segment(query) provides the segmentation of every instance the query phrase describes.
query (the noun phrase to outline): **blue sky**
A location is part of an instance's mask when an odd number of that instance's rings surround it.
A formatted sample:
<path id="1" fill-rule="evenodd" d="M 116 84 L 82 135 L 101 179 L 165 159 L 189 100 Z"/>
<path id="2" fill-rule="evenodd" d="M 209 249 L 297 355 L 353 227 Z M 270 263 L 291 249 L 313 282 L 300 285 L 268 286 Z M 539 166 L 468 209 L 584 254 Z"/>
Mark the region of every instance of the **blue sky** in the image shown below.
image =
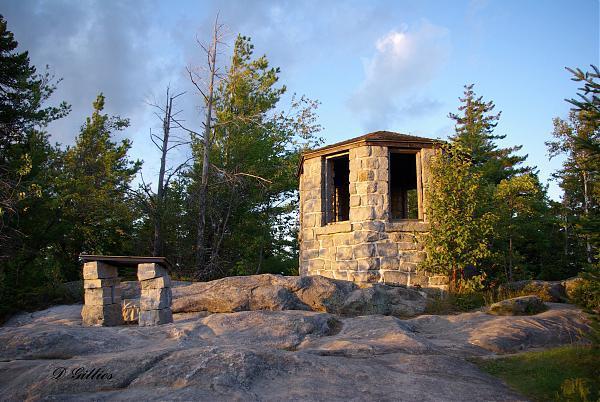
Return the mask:
<path id="1" fill-rule="evenodd" d="M 458 107 L 463 85 L 474 82 L 476 93 L 494 101 L 503 114 L 496 133 L 508 135 L 502 145 L 523 145 L 522 153 L 529 154 L 528 164 L 537 166 L 544 181 L 560 166 L 560 160 L 548 160 L 544 142 L 550 139 L 553 117 L 566 117 L 569 107 L 563 99 L 574 95 L 577 86 L 563 67 L 600 64 L 600 9 L 598 0 L 550 1 L 313 1 L 120 1 L 2 0 L 0 9 L 24 51 L 29 49 L 32 61 L 40 67 L 48 64 L 57 77 L 63 77 L 54 99 L 67 101 L 74 106 L 71 115 L 49 127 L 54 140 L 69 145 L 91 109 L 91 102 L 100 90 L 107 96 L 107 112 L 131 118 L 132 126 L 122 134 L 134 140 L 132 156 L 145 160 L 145 178 L 150 181 L 157 171 L 157 158 L 148 137 L 149 128 L 160 126 L 147 102 L 162 95 L 167 84 L 188 92 L 179 102 L 189 126 L 200 127 L 200 103 L 185 75 L 185 66 L 202 64 L 202 56 L 195 39 L 208 40 L 214 15 L 219 11 L 221 21 L 227 26 L 229 43 L 238 32 L 252 38 L 257 54 L 266 54 L 273 65 L 281 68 L 281 81 L 290 91 L 320 100 L 319 118 L 327 144 L 375 130 L 388 130 L 443 139 L 452 133 L 453 127 L 447 115 Z M 232 46 L 223 47 L 222 61 L 226 62 Z M 558 198 L 559 192 L 555 184 L 550 186 L 551 197 Z M 173 159 L 184 158 L 183 151 Z M 282 108 L 290 101 L 282 99 Z"/>

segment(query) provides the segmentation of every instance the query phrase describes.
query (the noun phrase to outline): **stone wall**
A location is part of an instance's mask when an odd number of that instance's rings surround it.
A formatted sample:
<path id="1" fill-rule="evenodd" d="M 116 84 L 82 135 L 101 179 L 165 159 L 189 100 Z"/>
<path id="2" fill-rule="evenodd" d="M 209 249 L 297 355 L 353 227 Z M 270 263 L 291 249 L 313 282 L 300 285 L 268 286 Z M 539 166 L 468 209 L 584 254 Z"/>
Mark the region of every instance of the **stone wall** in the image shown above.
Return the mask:
<path id="1" fill-rule="evenodd" d="M 303 169 L 300 180 L 300 275 L 317 275 L 358 282 L 383 282 L 391 284 L 416 285 L 427 287 L 445 285 L 445 278 L 431 277 L 417 270 L 417 264 L 426 256 L 415 241 L 415 233 L 427 231 L 426 213 L 426 197 L 422 197 L 428 184 L 428 160 L 435 150 L 428 148 L 421 149 L 417 156 L 417 165 L 421 167 L 422 174 L 418 175 L 421 205 L 425 207 L 421 212 L 422 220 L 409 220 L 389 221 L 389 165 L 388 148 L 384 146 L 365 145 L 349 149 L 350 179 L 350 208 L 349 221 L 325 224 L 325 205 L 323 183 L 325 179 L 325 159 L 318 156 L 304 160 Z"/>

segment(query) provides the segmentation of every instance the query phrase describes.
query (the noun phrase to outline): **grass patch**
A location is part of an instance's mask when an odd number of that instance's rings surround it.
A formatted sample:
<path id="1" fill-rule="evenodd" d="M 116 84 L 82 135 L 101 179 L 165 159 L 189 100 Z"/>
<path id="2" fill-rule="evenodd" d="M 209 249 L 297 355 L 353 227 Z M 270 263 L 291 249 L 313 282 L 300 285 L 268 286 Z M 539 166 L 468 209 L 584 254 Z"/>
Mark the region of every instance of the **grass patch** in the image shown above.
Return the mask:
<path id="1" fill-rule="evenodd" d="M 521 353 L 517 355 L 490 360 L 479 359 L 475 361 L 483 370 L 502 379 L 510 386 L 519 392 L 535 401 L 597 401 L 600 396 L 600 348 L 572 345 L 541 351 Z"/>

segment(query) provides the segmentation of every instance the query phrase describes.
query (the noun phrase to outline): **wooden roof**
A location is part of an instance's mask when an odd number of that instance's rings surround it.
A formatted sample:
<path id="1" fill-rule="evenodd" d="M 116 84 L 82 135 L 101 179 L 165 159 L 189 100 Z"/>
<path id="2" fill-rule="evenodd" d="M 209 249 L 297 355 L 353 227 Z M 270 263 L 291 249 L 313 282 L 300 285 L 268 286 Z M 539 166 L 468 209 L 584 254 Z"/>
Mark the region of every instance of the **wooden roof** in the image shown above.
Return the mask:
<path id="1" fill-rule="evenodd" d="M 118 256 L 96 255 L 81 254 L 79 257 L 84 263 L 87 262 L 97 261 L 106 262 L 110 263 L 110 265 L 119 266 L 136 266 L 141 263 L 155 263 L 160 264 L 167 269 L 170 270 L 172 267 L 171 263 L 164 257 L 133 256 Z"/>
<path id="2" fill-rule="evenodd" d="M 430 148 L 441 141 L 439 140 L 387 131 L 375 131 L 364 135 L 343 141 L 305 152 L 301 156 L 298 174 L 302 173 L 303 160 L 347 150 L 358 146 L 373 145 L 418 149 L 425 148 Z"/>

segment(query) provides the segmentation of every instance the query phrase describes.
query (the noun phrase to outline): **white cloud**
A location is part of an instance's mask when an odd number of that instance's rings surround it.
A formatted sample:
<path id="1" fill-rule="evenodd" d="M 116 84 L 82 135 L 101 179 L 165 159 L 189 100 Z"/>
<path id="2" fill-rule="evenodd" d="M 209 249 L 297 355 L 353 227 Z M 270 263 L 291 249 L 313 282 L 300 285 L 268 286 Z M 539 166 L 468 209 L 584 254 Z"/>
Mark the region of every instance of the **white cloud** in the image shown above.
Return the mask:
<path id="1" fill-rule="evenodd" d="M 363 61 L 364 79 L 349 101 L 350 108 L 361 117 L 368 129 L 382 129 L 393 121 L 400 118 L 424 113 L 426 108 L 434 108 L 440 105 L 434 100 L 423 100 L 422 93 L 429 82 L 433 80 L 447 59 L 450 51 L 449 34 L 447 29 L 423 20 L 410 29 L 406 26 L 398 30 L 393 30 L 376 40 L 374 55 L 369 59 Z"/>

